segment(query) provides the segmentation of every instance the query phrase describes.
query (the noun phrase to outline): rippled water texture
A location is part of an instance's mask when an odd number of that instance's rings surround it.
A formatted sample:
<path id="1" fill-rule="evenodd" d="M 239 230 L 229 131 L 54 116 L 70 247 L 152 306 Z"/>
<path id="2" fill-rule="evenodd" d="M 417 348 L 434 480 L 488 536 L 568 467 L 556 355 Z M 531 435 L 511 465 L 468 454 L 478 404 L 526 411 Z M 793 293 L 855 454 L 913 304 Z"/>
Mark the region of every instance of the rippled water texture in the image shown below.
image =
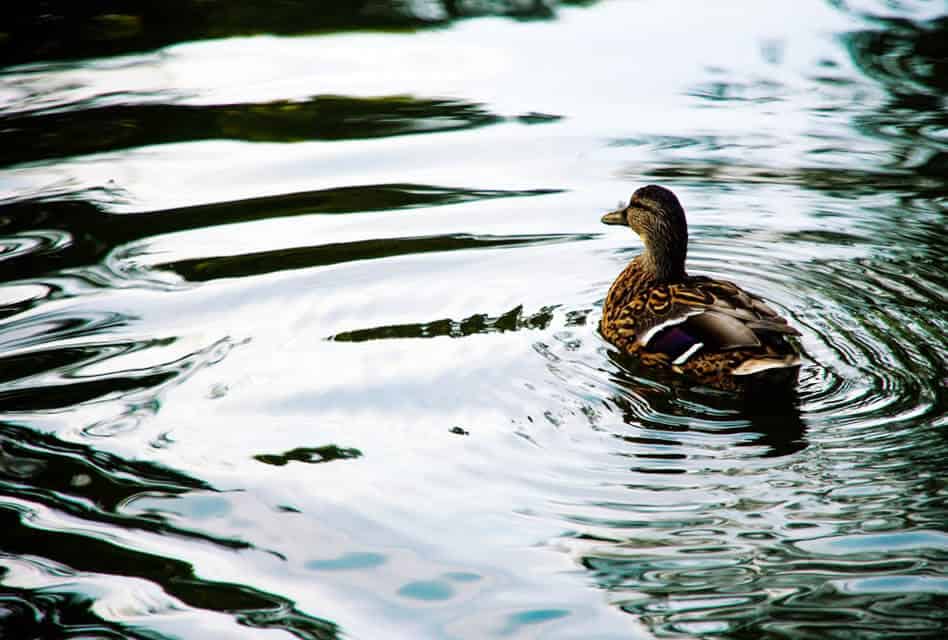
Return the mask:
<path id="1" fill-rule="evenodd" d="M 948 177 L 948 15 L 938 2 L 798 2 L 574 1 L 193 2 L 96 2 L 23 4 L 0 28 L 0 561 L 0 636 L 14 638 L 814 638 L 943 638 L 948 624 L 946 214 Z M 596 328 L 606 288 L 641 245 L 627 230 L 599 225 L 600 215 L 649 181 L 674 188 L 690 213 L 690 271 L 728 278 L 768 298 L 801 329 L 805 358 L 797 399 L 749 404 L 634 368 L 601 339 Z"/>

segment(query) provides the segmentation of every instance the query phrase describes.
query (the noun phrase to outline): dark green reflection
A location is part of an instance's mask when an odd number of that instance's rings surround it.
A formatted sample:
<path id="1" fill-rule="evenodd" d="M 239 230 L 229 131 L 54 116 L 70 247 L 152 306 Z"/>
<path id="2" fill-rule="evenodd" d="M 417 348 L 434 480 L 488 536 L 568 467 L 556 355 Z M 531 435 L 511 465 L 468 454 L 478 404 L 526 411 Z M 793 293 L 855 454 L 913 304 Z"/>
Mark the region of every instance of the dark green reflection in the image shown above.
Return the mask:
<path id="1" fill-rule="evenodd" d="M 0 411 L 6 412 L 25 411 L 38 411 L 70 407 L 110 394 L 143 390 L 158 386 L 176 377 L 177 373 L 169 371 L 153 374 L 118 376 L 109 378 L 70 384 L 58 384 L 53 387 L 36 386 L 27 388 L 0 392 Z"/>
<path id="2" fill-rule="evenodd" d="M 22 513 L 0 504 L 0 528 L 3 532 L 3 552 L 11 554 L 37 555 L 39 550 L 43 557 L 75 570 L 97 574 L 108 574 L 140 578 L 158 584 L 166 593 L 192 607 L 234 615 L 240 623 L 264 629 L 280 629 L 288 631 L 300 638 L 326 640 L 338 637 L 336 625 L 329 621 L 305 614 L 296 609 L 293 603 L 285 598 L 243 585 L 217 582 L 197 578 L 190 564 L 176 559 L 158 556 L 128 548 L 112 541 L 78 533 L 46 530 L 32 526 Z"/>
<path id="3" fill-rule="evenodd" d="M 150 629 L 146 630 L 104 620 L 92 610 L 88 596 L 78 590 L 37 590 L 3 586 L 0 595 L 0 637 L 11 638 L 54 640 L 77 638 L 93 638 L 97 640 L 163 640 L 167 637 Z M 0 581 L 4 577 L 0 567 Z"/>
<path id="4" fill-rule="evenodd" d="M 300 612 L 284 598 L 241 585 L 226 584 L 196 578 L 189 563 L 138 551 L 92 534 L 51 530 L 35 525 L 24 502 L 83 519 L 90 529 L 120 527 L 127 531 L 140 530 L 209 542 L 225 552 L 251 547 L 245 542 L 218 539 L 203 533 L 182 530 L 154 514 L 133 516 L 122 513 L 122 506 L 140 494 L 174 496 L 189 492 L 213 490 L 206 483 L 152 463 L 127 460 L 82 444 L 70 443 L 8 423 L 0 423 L 0 555 L 40 558 L 74 571 L 88 572 L 84 579 L 110 575 L 138 577 L 158 584 L 165 592 L 190 606 L 235 615 L 240 623 L 262 628 L 287 630 L 300 638 L 326 640 L 338 636 L 333 623 Z M 80 583 L 73 589 L 36 590 L 3 586 L 0 596 L 0 637 L 63 637 L 130 638 L 155 638 L 161 636 L 102 619 L 90 609 L 90 602 Z M 17 502 L 6 502 L 7 495 Z"/>
<path id="5" fill-rule="evenodd" d="M 384 339 L 429 338 L 442 336 L 461 337 L 478 334 L 495 333 L 525 329 L 545 329 L 552 320 L 554 307 L 545 307 L 535 314 L 524 316 L 522 304 L 505 313 L 497 316 L 490 316 L 486 314 L 475 314 L 459 321 L 447 318 L 430 322 L 383 326 L 342 332 L 332 336 L 331 340 L 342 342 L 360 342 Z"/>
<path id="6" fill-rule="evenodd" d="M 267 142 L 289 142 L 372 138 L 417 133 L 431 133 L 484 126 L 504 120 L 480 105 L 457 100 L 416 98 L 409 96 L 362 98 L 326 95 L 313 97 L 307 100 L 206 106 L 167 104 L 109 105 L 73 105 L 67 110 L 48 113 L 22 113 L 0 118 L 0 166 L 53 158 L 112 151 L 156 144 L 221 139 Z"/>
<path id="7" fill-rule="evenodd" d="M 168 594 L 191 606 L 235 615 L 242 624 L 294 632 L 297 637 L 323 640 L 337 637 L 333 623 L 301 613 L 287 599 L 241 585 L 220 583 L 196 578 L 189 563 L 130 549 L 120 543 L 93 534 L 50 530 L 36 525 L 27 513 L 24 502 L 83 519 L 90 529 L 119 527 L 127 531 L 141 530 L 211 543 L 224 553 L 251 548 L 246 542 L 222 539 L 198 532 L 182 530 L 155 514 L 129 515 L 122 512 L 122 506 L 139 495 L 175 496 L 194 491 L 213 491 L 206 483 L 152 463 L 126 460 L 86 445 L 69 443 L 8 423 L 0 423 L 0 554 L 40 557 L 76 571 L 97 575 L 135 576 L 157 584 Z M 153 632 L 140 636 L 118 624 L 101 620 L 89 610 L 88 596 L 77 590 L 58 589 L 43 596 L 40 590 L 3 588 L 0 599 L 0 637 L 35 629 L 40 635 L 12 635 L 8 637 L 71 637 L 69 630 L 96 631 L 96 637 L 156 637 Z M 17 503 L 7 503 L 5 496 L 15 497 Z"/>
<path id="8" fill-rule="evenodd" d="M 426 2 L 407 2 L 400 0 L 283 0 L 276 4 L 259 0 L 143 0 L 131 4 L 122 0 L 53 0 L 41 2 L 19 2 L 6 8 L 0 34 L 0 66 L 39 59 L 62 59 L 109 55 L 153 49 L 176 42 L 267 33 L 289 35 L 361 29 L 404 30 L 448 24 L 457 19 L 482 15 L 504 15 L 519 19 L 548 19 L 554 17 L 556 5 L 591 5 L 595 0 L 498 0 L 487 2 L 467 2 L 460 0 L 433 0 Z"/>
<path id="9" fill-rule="evenodd" d="M 250 254 L 195 259 L 164 264 L 157 267 L 173 271 L 189 281 L 201 282 L 222 278 L 231 278 L 253 276 L 281 271 L 406 255 L 472 249 L 532 245 L 586 239 L 590 237 L 579 234 L 553 234 L 522 236 L 484 236 L 464 234 L 407 238 L 378 239 L 269 251 Z"/>
<path id="10" fill-rule="evenodd" d="M 154 492 L 166 495 L 178 495 L 194 490 L 212 490 L 208 484 L 171 469 L 144 462 L 127 460 L 86 445 L 65 442 L 54 437 L 12 424 L 0 422 L 0 493 L 11 492 L 75 514 L 115 522 L 121 518 L 127 526 L 133 524 L 129 518 L 118 513 L 119 507 L 135 496 L 145 492 Z M 152 528 L 155 521 L 135 519 L 134 526 Z"/>
<path id="11" fill-rule="evenodd" d="M 112 214 L 91 200 L 70 199 L 55 200 L 33 199 L 0 206 L 0 234 L 13 234 L 39 228 L 66 231 L 72 240 L 56 250 L 55 254 L 38 261 L 33 253 L 11 258 L 3 262 L 5 279 L 12 280 L 34 277 L 55 270 L 97 263 L 117 246 L 147 237 L 192 229 L 257 220 L 314 214 L 339 214 L 360 212 L 402 210 L 462 203 L 495 198 L 535 196 L 556 193 L 554 189 L 510 190 L 468 189 L 412 184 L 383 184 L 335 188 L 283 194 L 134 214 Z M 91 199 L 97 194 L 85 194 Z"/>
<path id="12" fill-rule="evenodd" d="M 253 458 L 265 464 L 276 466 L 284 466 L 293 461 L 313 464 L 329 462 L 335 460 L 360 458 L 363 454 L 359 449 L 340 447 L 336 445 L 328 445 L 320 447 L 302 447 L 293 449 L 282 454 L 257 454 Z"/>
<path id="13" fill-rule="evenodd" d="M 944 143 L 944 132 L 948 125 L 948 113 L 943 100 L 948 91 L 948 14 L 925 21 L 916 21 L 895 17 L 871 17 L 880 28 L 859 30 L 846 34 L 843 41 L 851 57 L 864 73 L 881 84 L 889 95 L 887 102 L 858 116 L 853 124 L 863 132 L 892 143 L 893 164 L 909 171 L 915 180 L 924 179 L 932 196 L 943 195 L 948 177 L 948 149 Z"/>
<path id="14" fill-rule="evenodd" d="M 935 184 L 928 178 L 910 171 L 896 168 L 890 169 L 869 170 L 841 167 L 786 168 L 777 170 L 769 167 L 736 166 L 714 162 L 702 162 L 698 161 L 659 167 L 636 173 L 658 181 L 682 184 L 697 184 L 722 183 L 745 184 L 749 182 L 792 185 L 845 197 L 866 196 L 886 191 L 907 191 L 933 196 L 940 192 L 941 184 Z"/>

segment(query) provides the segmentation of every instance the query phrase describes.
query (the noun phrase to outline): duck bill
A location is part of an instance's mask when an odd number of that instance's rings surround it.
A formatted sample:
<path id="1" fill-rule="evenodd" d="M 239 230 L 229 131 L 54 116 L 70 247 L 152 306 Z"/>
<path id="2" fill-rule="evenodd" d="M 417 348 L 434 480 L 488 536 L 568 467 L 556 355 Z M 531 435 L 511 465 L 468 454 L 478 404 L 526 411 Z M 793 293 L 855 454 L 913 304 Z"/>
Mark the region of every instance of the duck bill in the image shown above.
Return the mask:
<path id="1" fill-rule="evenodd" d="M 613 211 L 606 214 L 601 218 L 601 222 L 608 225 L 626 225 L 627 223 L 625 212 L 625 209 L 618 209 L 620 210 Z"/>

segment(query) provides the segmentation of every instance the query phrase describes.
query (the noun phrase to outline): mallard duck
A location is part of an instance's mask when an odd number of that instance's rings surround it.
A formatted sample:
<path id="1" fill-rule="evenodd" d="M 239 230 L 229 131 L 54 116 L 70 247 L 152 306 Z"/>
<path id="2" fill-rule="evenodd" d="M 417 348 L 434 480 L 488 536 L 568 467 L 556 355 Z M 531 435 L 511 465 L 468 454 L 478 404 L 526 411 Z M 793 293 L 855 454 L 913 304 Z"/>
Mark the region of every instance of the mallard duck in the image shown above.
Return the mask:
<path id="1" fill-rule="evenodd" d="M 601 221 L 606 224 L 630 226 L 643 240 L 645 250 L 631 261 L 608 290 L 599 330 L 608 341 L 645 366 L 665 368 L 690 377 L 705 385 L 727 390 L 741 390 L 760 382 L 796 383 L 800 360 L 794 337 L 800 333 L 760 298 L 745 291 L 732 282 L 687 274 L 685 267 L 688 237 L 685 213 L 677 197 L 668 189 L 654 184 L 636 190 L 627 206 L 606 214 Z"/>

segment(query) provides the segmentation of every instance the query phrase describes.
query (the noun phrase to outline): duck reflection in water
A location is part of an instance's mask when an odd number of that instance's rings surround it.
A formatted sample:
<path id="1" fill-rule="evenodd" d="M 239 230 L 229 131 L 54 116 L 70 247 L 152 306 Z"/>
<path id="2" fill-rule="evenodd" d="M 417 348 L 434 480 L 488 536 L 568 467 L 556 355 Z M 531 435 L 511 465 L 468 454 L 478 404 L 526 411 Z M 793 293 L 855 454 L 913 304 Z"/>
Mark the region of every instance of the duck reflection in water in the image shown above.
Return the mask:
<path id="1" fill-rule="evenodd" d="M 637 359 L 610 349 L 607 355 L 614 368 L 611 381 L 623 391 L 613 394 L 610 400 L 622 415 L 624 422 L 655 432 L 667 432 L 668 438 L 662 438 L 662 444 L 676 445 L 681 444 L 674 434 L 688 432 L 709 434 L 715 438 L 737 438 L 736 446 L 760 448 L 760 453 L 753 457 L 778 457 L 795 453 L 807 447 L 805 436 L 806 427 L 800 411 L 796 385 L 781 385 L 757 392 L 747 389 L 740 393 L 724 391 L 701 385 L 674 373 L 643 366 Z M 685 472 L 685 467 L 646 465 L 635 469 L 644 472 L 666 473 Z M 653 461 L 658 457 L 686 460 L 686 454 L 655 454 L 638 452 L 633 456 Z M 616 437 L 638 445 L 654 439 L 625 433 L 615 433 Z"/>

